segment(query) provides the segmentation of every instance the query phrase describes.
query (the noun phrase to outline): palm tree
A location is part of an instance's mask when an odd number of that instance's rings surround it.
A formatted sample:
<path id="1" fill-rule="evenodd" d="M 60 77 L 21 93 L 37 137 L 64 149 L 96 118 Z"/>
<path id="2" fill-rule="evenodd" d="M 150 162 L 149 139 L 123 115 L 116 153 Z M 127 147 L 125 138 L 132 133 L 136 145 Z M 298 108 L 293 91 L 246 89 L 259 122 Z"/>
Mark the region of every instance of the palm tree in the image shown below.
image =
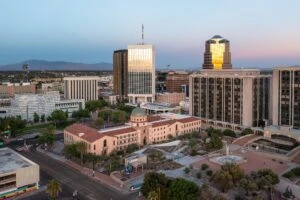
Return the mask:
<path id="1" fill-rule="evenodd" d="M 147 200 L 159 200 L 159 195 L 156 191 L 152 191 L 148 193 Z"/>
<path id="2" fill-rule="evenodd" d="M 60 182 L 57 182 L 59 181 L 53 179 L 53 180 L 50 181 L 47 185 L 46 193 L 48 194 L 51 200 L 56 200 L 58 196 L 59 192 L 63 191 L 62 190 L 62 188 Z"/>
<path id="3" fill-rule="evenodd" d="M 81 165 L 83 165 L 83 157 L 86 151 L 86 143 L 82 141 L 78 143 L 77 142 L 76 147 L 77 151 L 80 153 Z"/>

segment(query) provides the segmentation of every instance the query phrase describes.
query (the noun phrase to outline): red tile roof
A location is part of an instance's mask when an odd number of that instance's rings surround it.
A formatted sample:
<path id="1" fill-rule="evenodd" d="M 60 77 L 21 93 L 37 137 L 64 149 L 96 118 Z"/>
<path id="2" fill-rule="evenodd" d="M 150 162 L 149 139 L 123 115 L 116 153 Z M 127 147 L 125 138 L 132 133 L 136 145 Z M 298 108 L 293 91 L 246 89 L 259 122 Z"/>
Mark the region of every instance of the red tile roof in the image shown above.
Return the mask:
<path id="1" fill-rule="evenodd" d="M 89 142 L 93 142 L 105 136 L 106 135 L 101 134 L 95 129 L 88 126 L 84 124 L 76 123 L 74 123 L 66 128 L 65 131 L 66 131 L 83 139 Z M 83 135 L 81 136 L 78 134 L 83 133 Z"/>
<path id="2" fill-rule="evenodd" d="M 152 123 L 152 126 L 153 128 L 161 126 L 170 125 L 176 122 L 176 120 L 164 120 L 166 121 L 161 121 Z"/>
<path id="3" fill-rule="evenodd" d="M 171 125 L 176 122 L 187 123 L 197 121 L 201 120 L 200 119 L 193 117 L 187 117 L 189 118 L 176 119 L 161 121 L 156 122 L 152 123 L 152 127 L 156 127 L 168 125 Z"/>
<path id="4" fill-rule="evenodd" d="M 183 123 L 187 123 L 196 121 L 200 121 L 200 119 L 195 117 L 190 117 L 186 118 L 179 119 L 176 121 Z"/>
<path id="5" fill-rule="evenodd" d="M 134 128 L 130 127 L 126 128 L 124 128 L 110 131 L 102 132 L 102 134 L 110 136 L 121 135 L 119 134 L 124 134 L 136 131 Z"/>

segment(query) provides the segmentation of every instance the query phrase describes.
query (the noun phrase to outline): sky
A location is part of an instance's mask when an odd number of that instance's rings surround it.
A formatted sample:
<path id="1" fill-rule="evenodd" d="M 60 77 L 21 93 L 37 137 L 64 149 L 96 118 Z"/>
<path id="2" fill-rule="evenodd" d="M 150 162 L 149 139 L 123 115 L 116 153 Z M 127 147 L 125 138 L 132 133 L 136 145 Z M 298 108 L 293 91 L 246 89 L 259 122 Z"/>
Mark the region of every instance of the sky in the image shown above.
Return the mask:
<path id="1" fill-rule="evenodd" d="M 0 0 L 0 65 L 19 62 L 30 59 L 40 59 L 54 61 L 66 61 L 90 63 L 105 62 L 112 63 L 112 54 L 114 50 L 127 48 L 128 44 L 141 43 L 141 25 L 144 24 L 145 38 L 145 43 L 156 45 L 156 66 L 161 69 L 168 65 L 172 68 L 196 68 L 202 66 L 205 41 L 215 35 L 220 35 L 231 41 L 231 50 L 233 67 L 269 67 L 300 64 L 300 25 L 299 18 L 300 0 L 294 0 L 285 1 L 279 0 L 190 0 L 183 1 L 175 0 L 153 0 L 149 1 L 135 0 L 26 0 Z"/>

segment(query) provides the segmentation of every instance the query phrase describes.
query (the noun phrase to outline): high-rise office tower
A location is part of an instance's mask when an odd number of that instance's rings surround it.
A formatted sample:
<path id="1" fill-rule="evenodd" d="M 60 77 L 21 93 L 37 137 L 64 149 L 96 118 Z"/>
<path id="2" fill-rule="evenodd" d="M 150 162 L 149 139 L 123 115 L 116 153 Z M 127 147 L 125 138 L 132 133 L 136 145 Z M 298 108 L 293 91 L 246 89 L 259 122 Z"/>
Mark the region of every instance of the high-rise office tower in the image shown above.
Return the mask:
<path id="1" fill-rule="evenodd" d="M 300 65 L 295 67 L 283 67 L 277 68 L 273 70 L 273 115 L 272 113 L 273 119 L 273 124 L 281 126 L 290 126 L 295 129 L 300 129 Z"/>
<path id="2" fill-rule="evenodd" d="M 128 53 L 127 49 L 123 49 L 125 50 L 118 50 L 114 51 L 113 56 L 113 90 L 115 95 L 119 95 L 123 97 L 127 97 L 128 83 Z"/>
<path id="3" fill-rule="evenodd" d="M 233 128 L 234 129 L 242 129 L 245 127 L 260 127 L 268 124 L 264 123 L 271 119 L 270 108 L 270 95 L 271 75 L 261 74 L 259 70 L 246 69 L 240 70 L 232 70 L 219 71 L 213 70 L 201 70 L 199 74 L 194 74 L 190 76 L 190 115 L 200 117 L 209 124 Z"/>
<path id="4" fill-rule="evenodd" d="M 100 78 L 97 76 L 83 76 L 79 77 L 65 77 L 63 78 L 64 84 L 64 97 L 67 99 L 85 99 L 86 101 L 93 100 L 97 100 L 98 98 L 98 83 Z"/>
<path id="5" fill-rule="evenodd" d="M 155 98 L 155 50 L 153 45 L 146 45 L 142 43 L 137 45 L 129 45 L 128 48 L 128 93 L 129 103 L 134 104 L 145 102 L 153 102 Z"/>
<path id="6" fill-rule="evenodd" d="M 232 68 L 231 59 L 230 46 L 230 42 L 227 40 L 218 35 L 213 36 L 210 40 L 206 41 L 205 47 L 204 60 L 203 69 L 214 69 L 218 70 L 223 69 L 230 69 Z"/>

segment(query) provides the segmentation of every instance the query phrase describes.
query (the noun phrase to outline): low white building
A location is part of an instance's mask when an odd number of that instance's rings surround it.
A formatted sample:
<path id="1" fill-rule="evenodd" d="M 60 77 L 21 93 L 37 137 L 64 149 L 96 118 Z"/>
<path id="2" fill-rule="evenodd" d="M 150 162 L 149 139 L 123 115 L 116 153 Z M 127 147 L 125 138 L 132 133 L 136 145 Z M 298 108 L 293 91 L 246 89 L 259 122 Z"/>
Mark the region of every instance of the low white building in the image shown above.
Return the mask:
<path id="1" fill-rule="evenodd" d="M 15 97 L 11 99 L 11 106 L 6 106 L 0 107 L 0 117 L 13 116 L 21 116 L 22 119 L 29 121 L 33 120 L 34 113 L 36 113 L 40 116 L 44 114 L 46 118 L 51 115 L 54 110 L 59 110 L 68 111 L 69 117 L 74 111 L 78 111 L 80 109 L 85 109 L 85 99 L 80 99 L 60 100 L 60 96 L 58 91 L 51 91 L 40 94 L 16 94 Z"/>
<path id="2" fill-rule="evenodd" d="M 152 114 L 167 113 L 180 113 L 181 109 L 181 107 L 179 106 L 172 105 L 168 103 L 159 103 L 155 102 L 153 103 L 141 103 L 140 106 L 141 108 L 145 109 L 148 114 Z"/>
<path id="3" fill-rule="evenodd" d="M 0 151 L 0 199 L 7 199 L 22 193 L 24 192 L 28 192 L 33 190 L 38 189 L 39 185 L 38 183 L 40 179 L 39 170 L 39 165 L 22 156 L 16 152 L 9 148 L 2 148 Z"/>

